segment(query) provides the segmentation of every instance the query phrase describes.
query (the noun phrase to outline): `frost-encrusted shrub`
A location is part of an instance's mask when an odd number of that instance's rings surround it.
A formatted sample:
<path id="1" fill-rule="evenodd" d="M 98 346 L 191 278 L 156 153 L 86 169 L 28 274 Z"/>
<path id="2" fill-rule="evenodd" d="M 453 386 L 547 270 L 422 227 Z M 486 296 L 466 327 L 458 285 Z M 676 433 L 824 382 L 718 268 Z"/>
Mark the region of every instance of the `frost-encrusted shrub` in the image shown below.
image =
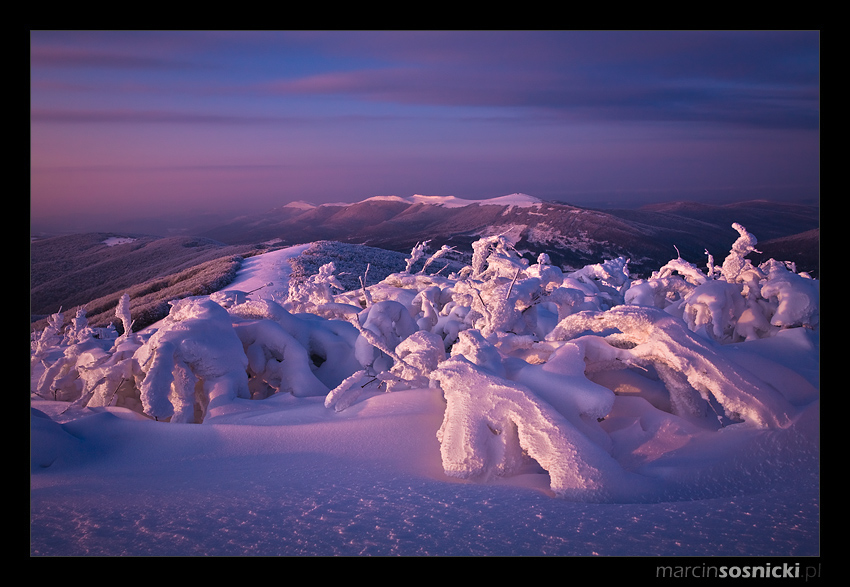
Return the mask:
<path id="1" fill-rule="evenodd" d="M 360 335 L 355 343 L 354 350 L 355 356 L 367 373 L 374 374 L 389 370 L 392 366 L 394 350 L 403 340 L 417 331 L 418 327 L 407 307 L 400 302 L 389 300 L 373 303 L 356 318 L 359 323 Z"/>
<path id="2" fill-rule="evenodd" d="M 766 278 L 760 282 L 761 287 L 759 291 L 761 298 L 767 302 L 761 306 L 765 311 L 765 318 L 769 319 L 769 325 L 782 328 L 803 326 L 815 328 L 819 323 L 819 282 L 805 275 L 792 272 L 785 265 L 770 259 L 759 267 L 766 273 Z"/>
<path id="3" fill-rule="evenodd" d="M 379 374 L 379 378 L 386 382 L 387 391 L 402 389 L 414 389 L 428 387 L 429 383 L 429 376 L 446 357 L 443 341 L 438 335 L 424 330 L 418 330 L 400 342 L 396 347 L 394 351 L 398 358 L 389 371 Z"/>
<path id="4" fill-rule="evenodd" d="M 186 298 L 175 303 L 161 327 L 133 355 L 143 374 L 139 383 L 140 397 L 146 414 L 159 420 L 170 418 L 172 422 L 200 422 L 209 414 L 214 414 L 218 408 L 225 409 L 235 398 L 250 398 L 246 370 L 248 363 L 241 341 L 234 330 L 227 310 L 207 298 Z"/>
<path id="5" fill-rule="evenodd" d="M 566 418 L 526 386 L 498 376 L 462 356 L 455 356 L 441 364 L 430 376 L 443 391 L 447 404 L 444 419 L 437 435 L 440 442 L 443 467 L 448 476 L 476 479 L 508 475 L 518 471 L 530 458 L 549 473 L 551 490 L 561 497 L 589 498 L 604 489 L 606 479 L 620 467 L 605 450 L 593 442 Z"/>
<path id="6" fill-rule="evenodd" d="M 733 223 L 732 227 L 740 234 L 738 238 L 733 244 L 730 253 L 725 259 L 720 269 L 723 278 L 728 282 L 732 283 L 738 281 L 739 275 L 747 269 L 751 265 L 746 258 L 749 253 L 756 252 L 755 246 L 758 240 L 741 225 L 737 223 Z"/>
<path id="7" fill-rule="evenodd" d="M 586 266 L 579 270 L 568 274 L 569 278 L 583 284 L 591 286 L 595 289 L 594 294 L 598 301 L 597 304 L 600 309 L 606 309 L 623 303 L 624 292 L 628 289 L 631 283 L 628 267 L 628 260 L 623 256 L 618 258 Z"/>
<path id="8" fill-rule="evenodd" d="M 306 348 L 279 324 L 269 320 L 254 320 L 234 323 L 234 329 L 242 344 L 247 358 L 248 373 L 251 378 L 252 397 L 264 398 L 277 392 L 289 393 L 297 397 L 326 396 L 330 389 L 318 379 L 311 368 L 310 356 Z"/>
<path id="9" fill-rule="evenodd" d="M 92 373 L 108 360 L 111 353 L 108 350 L 112 343 L 108 340 L 96 339 L 93 331 L 88 325 L 85 308 L 79 308 L 75 318 L 62 335 L 58 334 L 62 324 L 62 313 L 53 314 L 49 326 L 36 341 L 31 357 L 31 367 L 40 363 L 43 369 L 33 392 L 40 397 L 68 401 L 79 401 L 81 397 L 86 397 L 92 385 Z"/>
<path id="10" fill-rule="evenodd" d="M 411 273 L 415 264 L 422 258 L 427 250 L 427 246 L 430 241 L 424 241 L 426 242 L 417 243 L 417 245 L 412 249 L 410 257 L 406 261 L 406 265 L 404 271 L 406 273 Z"/>
<path id="11" fill-rule="evenodd" d="M 80 376 L 81 371 L 100 361 L 104 354 L 102 342 L 90 337 L 79 341 L 74 341 L 63 349 L 62 354 L 46 365 L 34 391 L 38 395 L 44 398 L 68 401 L 73 401 L 79 398 L 83 392 L 84 383 Z"/>
<path id="12" fill-rule="evenodd" d="M 64 320 L 64 316 L 60 311 L 49 316 L 46 325 L 40 334 L 33 333 L 31 341 L 31 364 L 39 361 L 46 360 L 50 353 L 56 353 L 56 347 L 61 343 L 62 339 L 60 332 L 62 328 Z"/>
<path id="13" fill-rule="evenodd" d="M 133 321 L 130 306 L 130 296 L 128 293 L 124 293 L 119 300 L 115 312 L 115 316 L 121 320 L 123 328 L 123 333 L 121 336 L 121 341 L 125 340 L 131 336 L 132 332 Z"/>
<path id="14" fill-rule="evenodd" d="M 136 377 L 142 373 L 133 356 L 143 342 L 131 335 L 127 337 L 121 336 L 102 360 L 81 370 L 81 377 L 85 382 L 85 386 L 76 404 L 80 406 L 95 407 L 113 406 L 126 408 L 140 413 L 144 410 L 136 384 Z"/>
<path id="15" fill-rule="evenodd" d="M 289 295 L 284 305 L 293 312 L 304 313 L 316 313 L 321 306 L 334 303 L 333 289 L 341 291 L 343 287 L 335 274 L 336 269 L 334 263 L 330 262 L 320 266 L 318 273 L 303 281 L 294 281 L 289 284 Z"/>
<path id="16" fill-rule="evenodd" d="M 517 334 L 541 333 L 541 312 L 558 316 L 569 313 L 586 298 L 585 293 L 570 286 L 562 272 L 550 265 L 546 256 L 540 256 L 537 264 L 529 266 L 528 261 L 520 257 L 507 237 L 501 236 L 483 238 L 474 245 L 473 265 L 468 271 L 462 272 L 452 288 L 452 297 L 455 307 L 462 307 L 464 327 L 479 329 L 486 337 L 501 332 L 509 332 Z M 593 284 L 586 289 L 591 296 L 598 292 Z"/>
<path id="17" fill-rule="evenodd" d="M 521 258 L 514 248 L 515 242 L 505 235 L 499 235 L 480 239 L 473 244 L 472 273 L 473 278 L 483 279 L 499 276 L 510 278 L 514 276 L 516 272 L 521 271 L 528 265 L 527 261 Z"/>
<path id="18" fill-rule="evenodd" d="M 674 259 L 646 280 L 635 280 L 624 294 L 625 304 L 656 307 L 682 319 L 690 329 L 721 343 L 737 342 L 772 336 L 783 328 L 794 327 L 816 328 L 819 320 L 819 283 L 803 273 L 795 273 L 787 264 L 771 259 L 755 267 L 746 255 L 756 251 L 757 238 L 736 222 L 732 227 L 740 234 L 721 266 L 715 267 L 711 255 L 705 273 L 695 265 L 680 258 Z"/>
<path id="19" fill-rule="evenodd" d="M 715 351 L 711 342 L 693 334 L 682 321 L 656 308 L 629 306 L 622 306 L 603 312 L 583 312 L 566 317 L 546 338 L 551 341 L 569 341 L 579 337 L 586 332 L 597 334 L 608 332 L 603 339 L 594 336 L 592 353 L 586 351 L 584 357 L 590 371 L 596 368 L 594 364 L 602 363 L 604 368 L 624 368 L 630 365 L 650 364 L 654 367 L 670 392 L 675 411 L 681 415 L 705 416 L 709 400 L 714 399 L 723 408 L 730 419 L 749 422 L 760 427 L 781 427 L 789 424 L 793 408 L 782 395 Z"/>
<path id="20" fill-rule="evenodd" d="M 310 361 L 310 368 L 318 379 L 329 388 L 333 388 L 361 367 L 354 357 L 353 346 L 359 334 L 357 329 L 347 321 L 325 319 L 309 314 L 292 314 L 274 300 L 248 300 L 227 309 L 235 326 L 242 320 L 270 321 L 279 326 L 305 349 Z"/>

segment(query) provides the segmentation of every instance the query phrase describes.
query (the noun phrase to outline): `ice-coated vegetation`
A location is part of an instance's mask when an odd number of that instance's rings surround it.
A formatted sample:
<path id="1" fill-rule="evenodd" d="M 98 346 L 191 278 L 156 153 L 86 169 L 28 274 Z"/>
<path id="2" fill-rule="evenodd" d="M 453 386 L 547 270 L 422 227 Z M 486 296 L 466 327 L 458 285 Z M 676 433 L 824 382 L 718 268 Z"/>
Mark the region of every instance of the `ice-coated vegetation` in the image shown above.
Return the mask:
<path id="1" fill-rule="evenodd" d="M 233 289 L 177 300 L 151 333 L 133 333 L 127 294 L 121 297 L 114 313 L 123 328 L 94 334 L 82 309 L 63 333 L 59 313 L 32 340 L 31 362 L 41 371 L 32 397 L 68 402 L 76 406 L 119 406 L 160 421 L 199 424 L 235 408 L 240 400 L 264 401 L 274 396 L 324 397 L 325 408 L 339 412 L 350 409 L 364 392 L 440 389 L 446 404 L 441 427 L 436 432 L 446 475 L 472 480 L 511 475 L 528 467 L 540 467 L 548 473 L 553 494 L 579 500 L 613 499 L 624 486 L 632 491 L 652 481 L 627 470 L 612 452 L 612 435 L 601 423 L 613 416 L 615 392 L 603 384 L 608 374 L 628 370 L 649 379 L 667 394 L 652 405 L 708 432 L 732 426 L 765 429 L 785 429 L 812 395 L 800 394 L 790 399 L 776 386 L 730 358 L 724 349 L 739 343 L 770 338 L 790 329 L 816 330 L 819 325 L 819 282 L 773 258 L 755 267 L 745 256 L 756 250 L 756 238 L 736 223 L 738 237 L 720 266 L 709 253 L 705 269 L 677 257 L 646 279 L 630 278 L 627 258 L 612 259 L 569 272 L 552 265 L 544 253 L 533 264 L 519 255 L 506 234 L 476 241 L 470 265 L 450 267 L 441 261 L 451 250 L 428 251 L 426 242 L 416 246 L 402 268 L 371 284 L 368 265 L 347 273 L 349 287 L 342 286 L 336 261 L 324 262 L 311 272 L 294 271 L 287 294 L 259 300 Z"/>

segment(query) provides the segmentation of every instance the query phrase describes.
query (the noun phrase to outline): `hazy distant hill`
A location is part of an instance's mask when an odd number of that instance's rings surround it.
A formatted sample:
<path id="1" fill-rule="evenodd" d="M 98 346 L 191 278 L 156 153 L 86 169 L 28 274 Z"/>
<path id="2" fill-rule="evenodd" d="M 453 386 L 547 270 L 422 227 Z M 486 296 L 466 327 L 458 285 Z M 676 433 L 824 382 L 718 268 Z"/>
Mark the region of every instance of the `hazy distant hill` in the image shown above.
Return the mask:
<path id="1" fill-rule="evenodd" d="M 659 222 L 661 218 L 667 217 L 673 223 L 677 223 L 681 226 L 682 218 L 713 226 L 725 228 L 736 222 L 744 226 L 761 241 L 787 236 L 803 232 L 819 227 L 820 222 L 819 207 L 799 204 L 771 202 L 763 199 L 722 205 L 711 205 L 692 202 L 676 202 L 643 206 L 636 211 L 622 210 L 612 210 L 611 213 L 624 218 L 636 216 L 635 212 L 650 213 L 646 218 L 653 222 Z"/>
<path id="2" fill-rule="evenodd" d="M 814 278 L 819 278 L 819 228 L 790 236 L 767 240 L 758 244 L 759 253 L 751 253 L 749 257 L 755 264 L 771 258 L 794 262 L 798 271 L 807 270 Z"/>

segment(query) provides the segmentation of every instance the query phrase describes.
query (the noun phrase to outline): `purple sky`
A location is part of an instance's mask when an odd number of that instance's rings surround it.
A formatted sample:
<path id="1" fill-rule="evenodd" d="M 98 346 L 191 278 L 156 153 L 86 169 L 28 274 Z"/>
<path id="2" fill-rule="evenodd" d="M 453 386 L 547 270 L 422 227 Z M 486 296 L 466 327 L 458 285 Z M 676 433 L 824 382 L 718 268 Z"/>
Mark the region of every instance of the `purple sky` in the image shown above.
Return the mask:
<path id="1" fill-rule="evenodd" d="M 476 199 L 518 192 L 592 207 L 631 206 L 656 200 L 817 199 L 819 187 L 819 32 L 585 32 L 581 31 L 403 32 L 39 32 L 31 32 L 31 228 L 109 229 L 109 223 L 131 217 L 218 213 L 257 213 L 294 200 L 321 202 L 355 201 L 377 195 L 448 195 Z"/>

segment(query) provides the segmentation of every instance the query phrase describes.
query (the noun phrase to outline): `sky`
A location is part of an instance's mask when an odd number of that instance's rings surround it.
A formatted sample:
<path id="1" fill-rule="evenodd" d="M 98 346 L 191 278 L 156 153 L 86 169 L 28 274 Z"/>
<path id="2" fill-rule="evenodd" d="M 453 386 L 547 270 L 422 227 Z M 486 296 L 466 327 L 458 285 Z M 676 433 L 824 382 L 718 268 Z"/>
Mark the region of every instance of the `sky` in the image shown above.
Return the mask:
<path id="1" fill-rule="evenodd" d="M 30 31 L 31 156 L 31 230 L 104 230 L 128 219 L 163 217 L 192 218 L 259 213 L 298 199 L 314 203 L 352 202 L 379 195 L 442 195 L 479 200 L 518 192 L 593 208 L 630 207 L 661 201 L 689 200 L 721 203 L 749 198 L 816 202 L 819 196 L 820 34 L 812 31 Z"/>

